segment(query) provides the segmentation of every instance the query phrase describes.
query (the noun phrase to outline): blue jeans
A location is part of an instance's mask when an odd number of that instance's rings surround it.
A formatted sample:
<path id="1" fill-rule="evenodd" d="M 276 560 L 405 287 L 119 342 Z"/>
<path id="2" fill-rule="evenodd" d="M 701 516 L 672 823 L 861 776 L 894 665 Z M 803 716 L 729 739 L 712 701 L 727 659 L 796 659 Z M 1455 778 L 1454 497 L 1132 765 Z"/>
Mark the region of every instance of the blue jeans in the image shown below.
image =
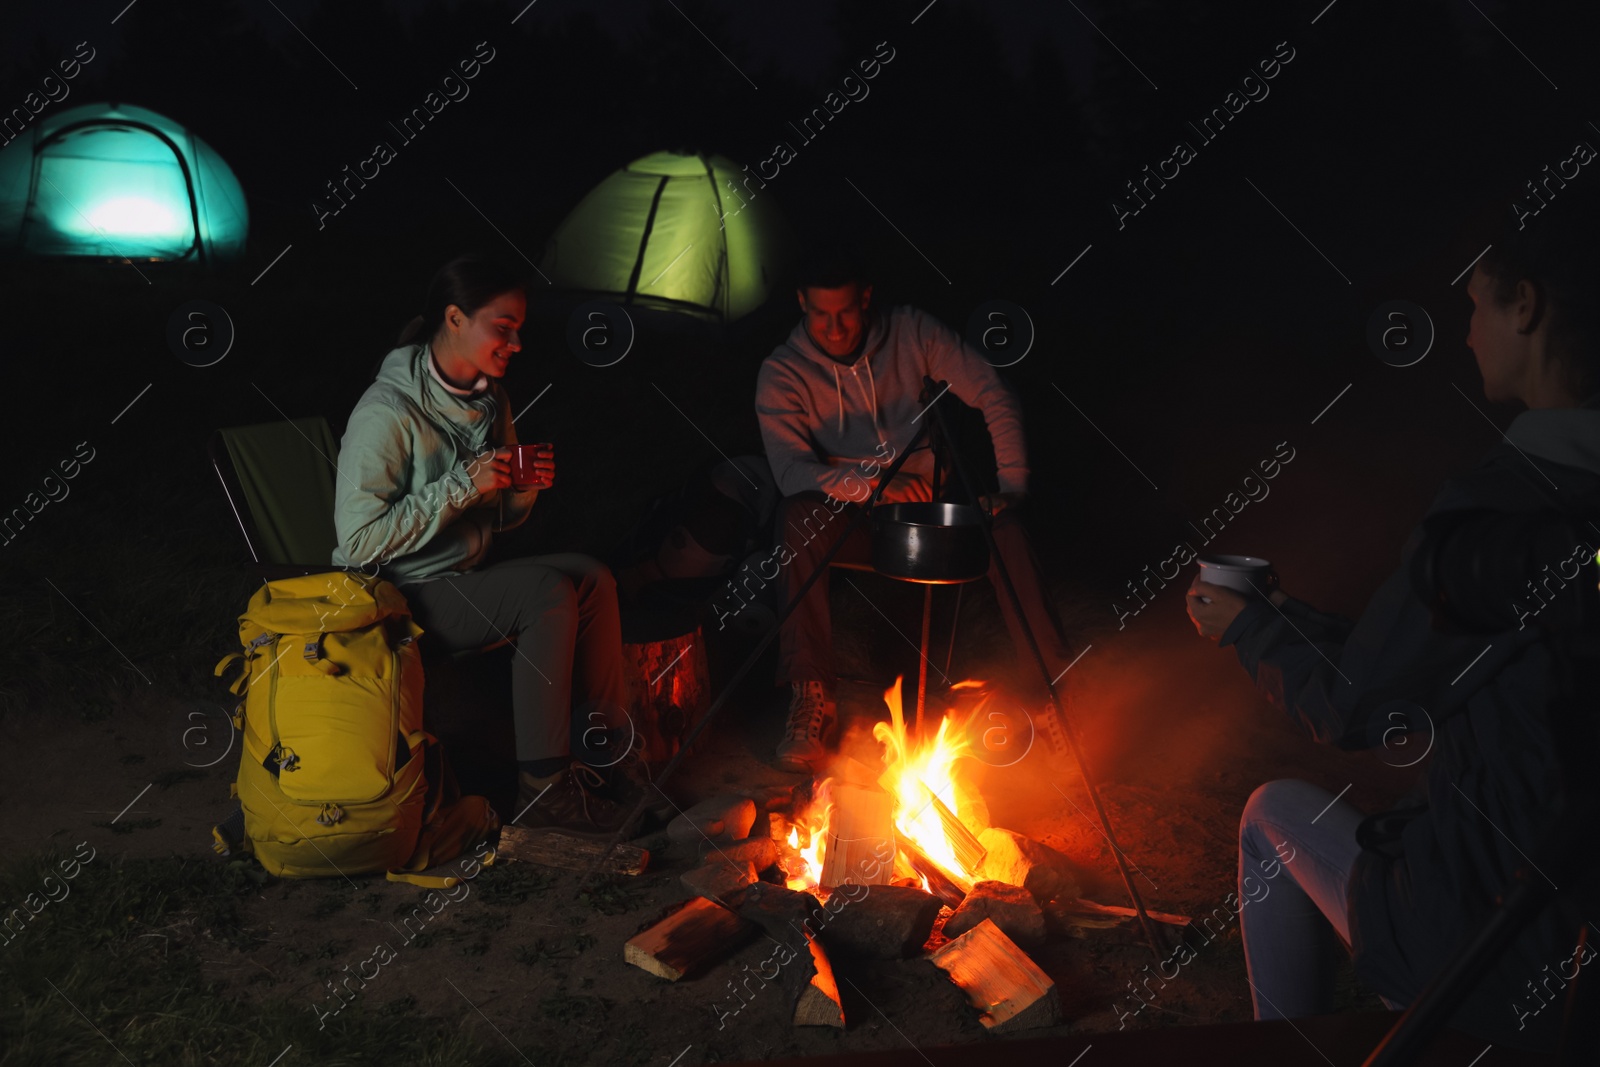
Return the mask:
<path id="1" fill-rule="evenodd" d="M 1348 950 L 1350 936 L 1346 890 L 1355 860 L 1360 851 L 1355 832 L 1364 815 L 1358 808 L 1305 781 L 1289 779 L 1265 783 L 1250 796 L 1241 818 L 1238 874 L 1241 930 L 1256 1020 L 1323 1015 L 1332 1012 L 1337 950 Z"/>

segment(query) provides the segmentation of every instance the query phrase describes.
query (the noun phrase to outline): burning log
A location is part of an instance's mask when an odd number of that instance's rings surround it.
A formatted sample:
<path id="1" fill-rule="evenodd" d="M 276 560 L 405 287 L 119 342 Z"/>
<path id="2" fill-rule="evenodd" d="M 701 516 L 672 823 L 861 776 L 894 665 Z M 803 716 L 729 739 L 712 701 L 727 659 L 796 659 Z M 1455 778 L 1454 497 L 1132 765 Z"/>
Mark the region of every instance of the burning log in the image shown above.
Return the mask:
<path id="1" fill-rule="evenodd" d="M 966 826 L 932 791 L 928 790 L 927 795 L 943 827 L 946 836 L 960 865 L 960 871 L 978 871 L 986 856 L 986 850 L 978 838 Z"/>
<path id="2" fill-rule="evenodd" d="M 830 960 L 812 931 L 832 918 L 811 894 L 796 892 L 780 886 L 758 882 L 748 887 L 738 909 L 739 916 L 758 924 L 787 950 L 788 956 L 779 962 L 781 984 L 791 1010 L 794 1026 L 827 1026 L 843 1029 L 845 1025 L 843 1010 Z"/>
<path id="3" fill-rule="evenodd" d="M 503 859 L 571 870 L 586 871 L 591 863 L 605 851 L 606 841 L 592 841 L 552 832 L 532 831 L 516 826 L 502 827 L 497 850 L 498 856 Z M 599 870 L 603 873 L 637 876 L 645 870 L 649 859 L 648 851 L 625 842 L 617 844 Z"/>
<path id="4" fill-rule="evenodd" d="M 898 850 L 913 870 L 925 880 L 929 892 L 952 908 L 958 907 L 965 896 L 965 892 L 950 874 L 918 848 L 910 839 L 897 835 L 896 840 Z"/>
<path id="5" fill-rule="evenodd" d="M 892 864 L 882 863 L 880 855 L 895 838 L 892 794 L 835 783 L 830 790 L 832 806 L 828 822 L 826 845 L 819 884 L 827 888 L 847 884 L 888 884 L 892 876 Z"/>
<path id="6" fill-rule="evenodd" d="M 1025 888 L 1042 904 L 1056 898 L 1069 899 L 1077 897 L 1081 890 L 1077 874 L 1070 860 L 1058 851 L 1015 832 L 999 828 L 983 830 L 978 839 L 986 851 L 983 863 L 976 869 L 982 879 L 1002 882 Z"/>
<path id="7" fill-rule="evenodd" d="M 1028 947 L 1042 947 L 1046 938 L 1045 917 L 1031 894 L 1023 887 L 996 881 L 979 881 L 946 923 L 943 933 L 952 939 L 973 929 L 985 920 L 992 921 L 1002 932 L 1019 944 Z"/>
<path id="8" fill-rule="evenodd" d="M 670 981 L 675 981 L 697 972 L 754 937 L 757 927 L 727 908 L 703 898 L 695 897 L 670 908 L 667 914 L 643 928 L 624 945 L 624 961 Z"/>
<path id="9" fill-rule="evenodd" d="M 998 1032 L 1055 1025 L 1063 1016 L 1054 982 L 991 921 L 987 919 L 929 956 L 931 961 L 946 972 L 980 1013 L 980 1021 L 986 1029 Z"/>
<path id="10" fill-rule="evenodd" d="M 879 884 L 864 890 L 863 895 L 847 901 L 833 916 L 820 937 L 830 950 L 854 956 L 877 959 L 908 958 L 919 953 L 927 942 L 942 905 L 940 899 L 918 888 Z"/>

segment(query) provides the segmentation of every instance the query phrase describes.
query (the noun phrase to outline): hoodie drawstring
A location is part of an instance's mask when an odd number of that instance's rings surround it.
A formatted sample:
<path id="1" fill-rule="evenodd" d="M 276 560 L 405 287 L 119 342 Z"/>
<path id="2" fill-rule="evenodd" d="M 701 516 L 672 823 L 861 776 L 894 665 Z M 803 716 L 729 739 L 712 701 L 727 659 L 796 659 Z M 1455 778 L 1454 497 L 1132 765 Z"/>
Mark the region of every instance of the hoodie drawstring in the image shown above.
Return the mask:
<path id="1" fill-rule="evenodd" d="M 836 399 L 838 412 L 837 427 L 837 432 L 842 435 L 843 429 L 844 414 L 842 403 L 842 389 L 837 366 L 833 366 L 833 371 L 836 382 Z"/>
<path id="2" fill-rule="evenodd" d="M 875 385 L 871 364 L 868 361 L 867 365 L 871 395 L 871 408 L 875 430 L 880 438 L 880 445 L 883 445 L 881 429 L 879 422 Z"/>
<path id="3" fill-rule="evenodd" d="M 870 410 L 875 431 L 880 438 L 880 445 L 883 444 L 876 396 L 875 381 L 870 362 L 867 363 L 870 393 L 868 397 Z M 838 368 L 834 365 L 833 370 L 836 382 L 836 400 L 838 412 L 837 423 L 838 432 L 842 435 L 844 426 L 844 414 L 842 400 L 842 386 Z"/>

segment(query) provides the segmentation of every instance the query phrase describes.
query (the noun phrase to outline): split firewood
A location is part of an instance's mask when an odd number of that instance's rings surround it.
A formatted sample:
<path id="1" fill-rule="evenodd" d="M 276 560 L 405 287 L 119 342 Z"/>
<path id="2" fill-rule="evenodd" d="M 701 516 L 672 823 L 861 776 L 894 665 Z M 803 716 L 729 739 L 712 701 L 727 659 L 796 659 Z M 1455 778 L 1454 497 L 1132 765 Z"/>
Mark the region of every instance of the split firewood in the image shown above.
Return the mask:
<path id="1" fill-rule="evenodd" d="M 1063 1019 L 1055 983 L 1009 938 L 991 921 L 987 919 L 930 955 L 931 962 L 946 971 L 980 1014 L 980 1021 L 986 1029 L 998 1032 L 1055 1025 Z"/>
<path id="2" fill-rule="evenodd" d="M 1005 934 L 1020 945 L 1030 948 L 1042 946 L 1046 938 L 1045 917 L 1032 895 L 1024 888 L 997 881 L 979 881 L 945 924 L 944 936 L 955 938 L 969 931 L 985 920 L 992 921 Z"/>
<path id="3" fill-rule="evenodd" d="M 1077 897 L 1081 889 L 1076 869 L 1069 858 L 1055 849 L 1009 830 L 991 827 L 978 835 L 978 839 L 987 852 L 981 867 L 975 868 L 983 879 L 1003 882 L 1026 888 L 1041 904 L 1056 898 L 1070 899 Z"/>
<path id="4" fill-rule="evenodd" d="M 896 841 L 899 852 L 914 870 L 926 880 L 928 891 L 952 908 L 958 907 L 966 894 L 952 875 L 930 858 L 909 838 L 897 836 Z"/>
<path id="5" fill-rule="evenodd" d="M 593 841 L 553 832 L 529 830 L 518 826 L 506 826 L 501 829 L 497 853 L 500 859 L 571 870 L 585 871 L 606 849 L 606 841 Z M 603 873 L 637 876 L 646 869 L 649 859 L 648 851 L 623 841 L 617 845 L 599 869 Z"/>
<path id="6" fill-rule="evenodd" d="M 699 849 L 701 863 L 730 862 L 737 864 L 749 863 L 759 872 L 779 862 L 780 850 L 778 843 L 769 836 L 753 836 L 747 839 L 732 841 L 715 840 L 701 841 Z"/>
<path id="7" fill-rule="evenodd" d="M 698 972 L 753 938 L 758 927 L 722 905 L 700 897 L 695 897 L 671 907 L 666 915 L 650 923 L 625 944 L 624 961 L 671 981 L 675 981 Z"/>
<path id="8" fill-rule="evenodd" d="M 703 864 L 680 875 L 680 884 L 692 894 L 733 907 L 737 906 L 746 887 L 756 880 L 758 873 L 751 863 L 732 863 L 714 855 Z"/>
<path id="9" fill-rule="evenodd" d="M 708 838 L 742 839 L 749 836 L 757 815 L 757 807 L 754 801 L 742 796 L 720 795 L 702 800 L 672 819 L 667 828 L 670 839 L 679 842 L 698 842 Z"/>
<path id="10" fill-rule="evenodd" d="M 781 886 L 758 881 L 747 888 L 737 910 L 740 916 L 761 926 L 767 934 L 789 950 L 789 957 L 779 967 L 780 980 L 795 1026 L 823 1025 L 842 1029 L 846 1023 L 830 960 L 816 934 L 834 918 L 811 894 L 793 891 Z"/>
<path id="11" fill-rule="evenodd" d="M 924 786 L 925 794 L 938 817 L 963 871 L 976 871 L 980 868 L 986 856 L 986 847 L 938 797 Z"/>
<path id="12" fill-rule="evenodd" d="M 872 790 L 878 786 L 881 773 L 851 756 L 843 755 L 837 757 L 829 763 L 828 769 L 836 787 L 840 784 Z"/>
<path id="13" fill-rule="evenodd" d="M 873 959 L 899 959 L 917 955 L 926 944 L 942 906 L 940 899 L 920 889 L 891 885 L 841 889 L 847 902 L 840 906 L 820 935 L 829 951 Z"/>
<path id="14" fill-rule="evenodd" d="M 893 810 L 894 798 L 886 792 L 835 783 L 830 790 L 832 805 L 828 826 L 820 884 L 829 887 L 851 884 L 887 884 L 892 876 L 892 845 L 895 835 Z"/>
<path id="15" fill-rule="evenodd" d="M 924 783 L 917 780 L 921 798 L 912 816 L 913 820 L 920 819 L 924 805 L 934 812 L 953 848 L 956 858 L 960 861 L 963 870 L 976 871 L 984 859 L 986 850 L 979 837 Z M 894 794 L 897 785 L 893 771 L 885 771 L 878 783 L 886 790 Z M 982 822 L 987 825 L 988 813 L 985 805 L 981 814 Z"/>

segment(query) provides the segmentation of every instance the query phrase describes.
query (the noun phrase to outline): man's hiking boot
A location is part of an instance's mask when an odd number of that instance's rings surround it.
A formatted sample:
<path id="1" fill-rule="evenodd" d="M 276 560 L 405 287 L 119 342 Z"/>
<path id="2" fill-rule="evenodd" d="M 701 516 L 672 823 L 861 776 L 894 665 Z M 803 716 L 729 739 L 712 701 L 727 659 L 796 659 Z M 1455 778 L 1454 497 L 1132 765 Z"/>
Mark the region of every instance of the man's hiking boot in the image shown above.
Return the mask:
<path id="1" fill-rule="evenodd" d="M 779 768 L 796 773 L 811 773 L 819 770 L 827 751 L 824 740 L 829 727 L 836 717 L 836 704 L 821 681 L 792 682 L 792 694 L 784 736 L 775 753 Z"/>
<path id="2" fill-rule="evenodd" d="M 520 771 L 517 809 L 511 824 L 529 829 L 558 831 L 582 837 L 601 838 L 608 837 L 620 828 L 630 809 L 591 791 L 585 784 L 593 785 L 601 776 L 584 764 L 574 762 L 551 779 L 540 779 Z"/>

